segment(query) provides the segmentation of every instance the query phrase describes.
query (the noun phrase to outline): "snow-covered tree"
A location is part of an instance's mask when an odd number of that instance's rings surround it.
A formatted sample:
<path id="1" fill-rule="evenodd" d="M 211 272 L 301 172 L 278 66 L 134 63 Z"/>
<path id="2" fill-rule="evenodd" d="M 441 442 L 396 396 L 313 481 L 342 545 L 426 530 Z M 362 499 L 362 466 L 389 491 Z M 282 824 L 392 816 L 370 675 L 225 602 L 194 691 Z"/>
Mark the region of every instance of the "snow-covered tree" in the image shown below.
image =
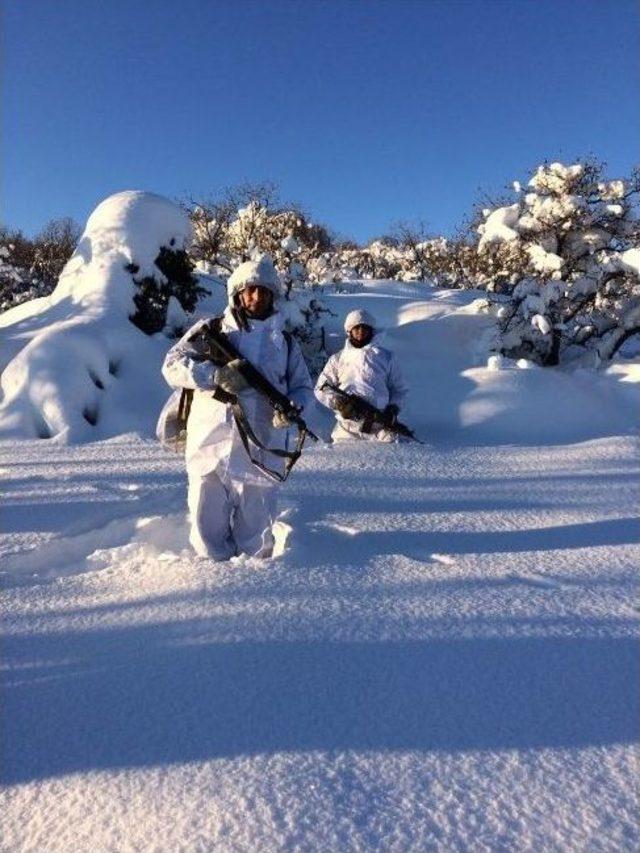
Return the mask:
<path id="1" fill-rule="evenodd" d="M 241 262 L 260 253 L 268 253 L 273 259 L 280 273 L 299 281 L 308 279 L 306 267 L 311 259 L 319 256 L 331 247 L 331 237 L 323 226 L 312 223 L 297 205 L 281 203 L 273 183 L 239 186 L 225 190 L 220 196 L 191 202 L 186 205 L 194 229 L 194 239 L 190 253 L 200 268 L 209 273 L 227 275 Z"/>
<path id="2" fill-rule="evenodd" d="M 81 233 L 81 227 L 70 218 L 52 219 L 34 239 L 26 238 L 20 231 L 11 231 L 6 228 L 0 228 L 0 249 L 3 263 L 0 269 L 0 310 L 4 310 L 35 298 L 51 295 L 64 267 L 74 251 Z"/>
<path id="3" fill-rule="evenodd" d="M 226 254 L 226 237 L 228 228 L 235 215 L 236 210 L 232 203 L 226 200 L 211 200 L 183 205 L 188 212 L 193 228 L 193 242 L 190 248 L 190 255 L 201 272 L 212 275 L 228 275 L 232 269 L 232 265 Z"/>
<path id="4" fill-rule="evenodd" d="M 319 374 L 326 359 L 323 319 L 328 312 L 319 293 L 315 292 L 309 281 L 308 267 L 311 260 L 320 253 L 321 247 L 328 245 L 328 236 L 323 228 L 310 224 L 299 210 L 287 208 L 271 210 L 257 201 L 253 201 L 239 210 L 236 218 L 229 227 L 227 245 L 230 256 L 238 263 L 247 258 L 266 253 L 272 258 L 279 274 L 284 297 L 283 311 L 286 315 L 288 328 L 298 339 L 309 368 L 312 374 Z"/>
<path id="5" fill-rule="evenodd" d="M 507 357 L 529 359 L 543 365 L 555 365 L 589 353 L 595 362 L 610 358 L 628 338 L 640 331 L 640 223 L 635 206 L 640 192 L 640 172 L 635 171 L 628 180 L 605 180 L 603 164 L 585 162 L 568 165 L 554 163 L 541 165 L 532 176 L 526 192 L 515 182 L 516 199 L 513 203 L 484 211 L 482 224 L 478 226 L 479 240 L 475 248 L 477 284 L 504 295 L 492 298 L 499 323 L 498 351 Z"/>
<path id="6" fill-rule="evenodd" d="M 24 236 L 22 232 L 0 227 L 0 312 L 25 302 L 40 297 L 49 295 L 52 291 L 55 283 L 42 278 L 36 273 L 34 266 L 36 245 L 34 241 Z"/>
<path id="7" fill-rule="evenodd" d="M 162 273 L 156 265 L 164 247 L 177 253 L 187 249 L 191 236 L 191 225 L 179 207 L 169 200 L 148 192 L 125 191 L 106 198 L 91 214 L 75 251 L 63 270 L 54 291 L 38 305 L 23 305 L 4 313 L 4 332 L 13 354 L 1 375 L 0 432 L 3 436 L 41 437 L 73 442 L 109 437 L 127 430 L 149 431 L 149 411 L 158 412 L 168 393 L 160 369 L 168 343 L 162 335 L 145 335 L 129 321 L 136 308 L 135 298 L 139 292 L 129 268 L 135 264 L 138 280 L 164 275 L 168 279 L 172 272 L 166 265 Z M 168 325 L 176 322 L 177 300 L 167 300 Z"/>
<path id="8" fill-rule="evenodd" d="M 33 239 L 33 260 L 31 271 L 36 279 L 43 282 L 53 290 L 64 267 L 74 251 L 82 232 L 81 228 L 72 218 L 67 217 L 51 220 L 39 234 Z"/>

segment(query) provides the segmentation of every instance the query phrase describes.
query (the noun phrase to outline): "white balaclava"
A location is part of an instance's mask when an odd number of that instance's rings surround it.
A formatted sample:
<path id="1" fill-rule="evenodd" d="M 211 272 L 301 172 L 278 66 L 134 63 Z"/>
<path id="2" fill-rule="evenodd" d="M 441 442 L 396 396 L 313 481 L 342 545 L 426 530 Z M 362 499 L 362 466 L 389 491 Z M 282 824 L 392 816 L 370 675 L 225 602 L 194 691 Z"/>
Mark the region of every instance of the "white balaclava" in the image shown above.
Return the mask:
<path id="1" fill-rule="evenodd" d="M 259 285 L 268 289 L 272 292 L 275 305 L 280 296 L 280 285 L 278 275 L 271 258 L 267 255 L 263 255 L 260 259 L 245 261 L 237 267 L 227 281 L 228 304 L 233 307 L 235 303 L 235 296 L 249 285 Z"/>
<path id="2" fill-rule="evenodd" d="M 363 309 L 356 309 L 347 314 L 344 324 L 344 329 L 347 335 L 356 325 L 366 325 L 371 327 L 375 332 L 377 325 L 376 321 L 372 314 L 368 311 Z"/>

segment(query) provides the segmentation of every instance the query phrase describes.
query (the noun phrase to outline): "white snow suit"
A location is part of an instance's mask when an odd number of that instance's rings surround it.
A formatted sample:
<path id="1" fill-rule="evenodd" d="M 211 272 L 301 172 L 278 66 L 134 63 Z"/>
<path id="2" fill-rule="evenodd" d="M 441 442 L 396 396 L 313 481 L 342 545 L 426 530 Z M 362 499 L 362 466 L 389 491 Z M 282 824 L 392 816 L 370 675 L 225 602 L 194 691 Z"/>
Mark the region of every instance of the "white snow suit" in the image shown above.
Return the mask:
<path id="1" fill-rule="evenodd" d="M 408 390 L 404 380 L 395 354 L 378 343 L 380 335 L 375 333 L 373 339 L 363 347 L 355 347 L 348 338 L 343 349 L 330 357 L 318 379 L 315 390 L 316 395 L 321 402 L 331 408 L 335 408 L 339 397 L 328 389 L 323 390 L 323 385 L 328 382 L 344 391 L 361 397 L 378 409 L 383 410 L 390 404 L 401 406 Z M 370 439 L 382 441 L 394 441 L 394 434 L 376 424 L 371 433 L 363 433 L 361 429 L 364 422 L 345 419 L 337 413 L 337 425 L 333 436 L 335 441 L 348 438 Z"/>
<path id="2" fill-rule="evenodd" d="M 240 553 L 258 556 L 269 556 L 273 546 L 271 528 L 275 514 L 278 486 L 249 459 L 229 405 L 214 399 L 216 366 L 209 361 L 203 361 L 203 344 L 198 334 L 209 318 L 197 322 L 167 354 L 161 372 L 171 387 L 195 389 L 187 427 L 186 460 L 189 483 L 188 503 L 191 516 L 191 543 L 198 554 L 216 559 L 226 559 Z M 311 379 L 297 342 L 283 336 L 283 318 L 276 312 L 264 320 L 248 319 L 248 330 L 241 329 L 228 307 L 223 316 L 221 329 L 233 345 L 273 385 L 302 409 L 314 400 Z M 272 424 L 273 411 L 263 396 L 257 391 L 249 387 L 239 392 L 238 398 L 247 420 L 257 437 L 266 448 L 294 450 L 295 431 L 275 428 Z M 285 461 L 250 443 L 251 455 L 271 469 L 284 473 Z"/>

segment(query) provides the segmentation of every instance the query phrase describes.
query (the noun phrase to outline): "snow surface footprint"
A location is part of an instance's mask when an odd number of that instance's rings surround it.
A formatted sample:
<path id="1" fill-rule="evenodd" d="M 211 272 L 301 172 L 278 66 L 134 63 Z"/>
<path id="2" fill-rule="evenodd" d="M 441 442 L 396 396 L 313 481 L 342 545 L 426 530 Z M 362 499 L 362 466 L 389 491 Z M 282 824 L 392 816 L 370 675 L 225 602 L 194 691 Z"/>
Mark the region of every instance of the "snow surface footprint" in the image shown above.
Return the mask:
<path id="1" fill-rule="evenodd" d="M 450 555 L 439 553 L 430 553 L 412 554 L 403 549 L 392 548 L 388 553 L 378 553 L 375 545 L 371 545 L 371 551 L 367 550 L 368 536 L 383 532 L 376 529 L 366 530 L 345 523 L 324 520 L 310 524 L 309 529 L 312 533 L 319 534 L 325 532 L 338 533 L 341 544 L 334 544 L 328 547 L 330 551 L 339 553 L 348 560 L 355 557 L 360 562 L 367 564 L 395 553 L 406 559 L 413 560 L 423 566 L 428 563 L 435 563 L 449 567 L 456 565 L 456 560 Z M 345 552 L 345 544 L 352 542 L 356 549 L 353 554 L 349 551 Z M 359 547 L 357 540 L 362 540 Z"/>
<path id="2" fill-rule="evenodd" d="M 288 549 L 288 543 L 294 528 L 283 519 L 285 518 L 280 518 L 272 525 L 272 530 L 274 538 L 273 558 L 282 557 Z"/>
<path id="3" fill-rule="evenodd" d="M 50 541 L 45 549 L 37 548 L 8 558 L 4 576 L 9 585 L 20 585 L 38 580 L 50 580 L 58 577 L 105 569 L 115 565 L 139 552 L 146 559 L 155 559 L 162 555 L 164 560 L 173 559 L 189 549 L 186 515 L 182 512 L 173 515 L 149 517 L 128 517 L 114 520 L 99 529 Z"/>

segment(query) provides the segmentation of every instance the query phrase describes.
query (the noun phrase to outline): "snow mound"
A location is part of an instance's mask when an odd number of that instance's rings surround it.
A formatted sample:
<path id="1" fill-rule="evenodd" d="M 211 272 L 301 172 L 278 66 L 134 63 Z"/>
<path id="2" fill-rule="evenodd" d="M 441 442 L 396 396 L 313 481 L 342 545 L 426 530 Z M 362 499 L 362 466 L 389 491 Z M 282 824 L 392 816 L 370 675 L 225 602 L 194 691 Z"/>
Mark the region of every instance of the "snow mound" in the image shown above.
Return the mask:
<path id="1" fill-rule="evenodd" d="M 137 268 L 136 277 L 141 278 L 154 275 L 161 280 L 162 275 L 154 263 L 162 246 L 179 249 L 185 249 L 191 237 L 191 227 L 187 216 L 171 201 L 155 194 L 141 191 L 125 191 L 111 196 L 101 202 L 90 216 L 76 251 L 62 272 L 58 285 L 51 298 L 54 304 L 67 297 L 82 305 L 98 305 L 104 308 L 118 307 L 128 316 L 131 311 L 134 286 L 131 276 L 126 267 L 134 264 Z"/>
<path id="2" fill-rule="evenodd" d="M 459 410 L 461 436 L 466 442 L 491 445 L 504 444 L 535 444 L 542 445 L 585 441 L 596 437 L 634 433 L 639 396 L 637 382 L 633 382 L 633 371 L 624 370 L 622 364 L 614 371 L 599 372 L 588 370 L 565 371 L 549 368 L 540 368 L 533 362 L 521 358 L 517 362 L 494 355 L 484 368 L 470 368 L 461 375 L 474 386 L 461 403 Z M 634 385 L 625 390 L 620 384 L 626 380 Z"/>
<path id="3" fill-rule="evenodd" d="M 159 282 L 164 278 L 154 263 L 161 248 L 185 249 L 192 233 L 189 220 L 176 204 L 160 196 L 142 191 L 123 191 L 101 202 L 91 215 L 76 250 L 64 269 L 56 288 L 48 299 L 37 299 L 6 313 L 2 319 L 10 358 L 1 377 L 0 435 L 25 438 L 38 437 L 72 442 L 94 440 L 137 429 L 147 435 L 166 391 L 159 370 L 168 341 L 161 337 L 147 337 L 130 323 L 136 288 L 130 269 L 134 268 L 138 278 L 154 275 Z"/>

